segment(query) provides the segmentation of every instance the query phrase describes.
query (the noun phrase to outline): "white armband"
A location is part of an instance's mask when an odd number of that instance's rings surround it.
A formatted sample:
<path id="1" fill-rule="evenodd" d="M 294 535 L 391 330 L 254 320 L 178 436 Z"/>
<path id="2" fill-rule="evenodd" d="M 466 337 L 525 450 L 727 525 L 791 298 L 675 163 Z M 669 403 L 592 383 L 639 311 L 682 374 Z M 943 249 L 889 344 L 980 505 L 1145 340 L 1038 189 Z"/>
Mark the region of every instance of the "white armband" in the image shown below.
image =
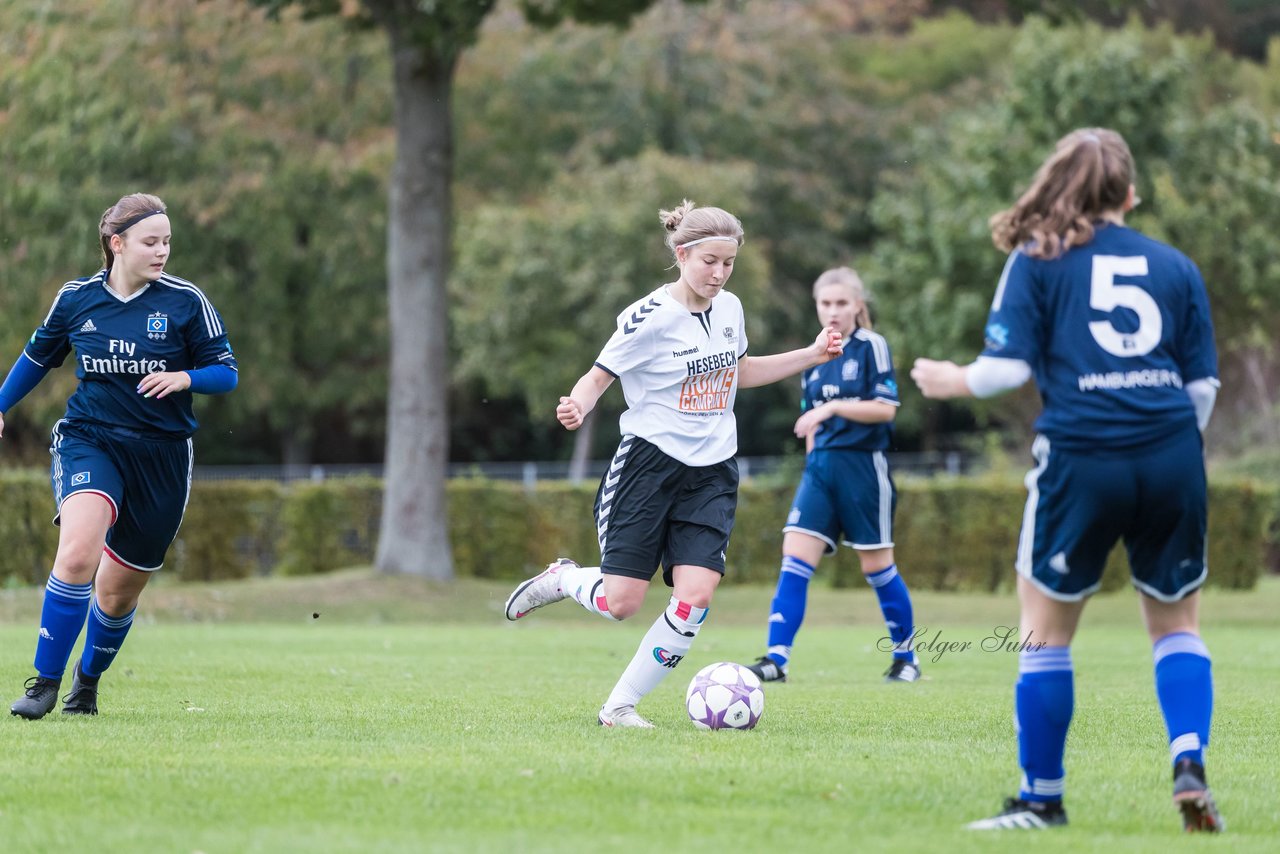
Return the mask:
<path id="1" fill-rule="evenodd" d="M 965 381 L 972 394 L 978 398 L 987 398 L 1016 388 L 1022 385 L 1031 377 L 1032 371 L 1030 365 L 1023 360 L 981 356 L 965 368 Z"/>
<path id="2" fill-rule="evenodd" d="M 1203 432 L 1209 421 L 1215 404 L 1217 392 L 1220 382 L 1215 378 L 1202 378 L 1187 383 L 1185 388 L 1194 406 L 1199 429 Z"/>

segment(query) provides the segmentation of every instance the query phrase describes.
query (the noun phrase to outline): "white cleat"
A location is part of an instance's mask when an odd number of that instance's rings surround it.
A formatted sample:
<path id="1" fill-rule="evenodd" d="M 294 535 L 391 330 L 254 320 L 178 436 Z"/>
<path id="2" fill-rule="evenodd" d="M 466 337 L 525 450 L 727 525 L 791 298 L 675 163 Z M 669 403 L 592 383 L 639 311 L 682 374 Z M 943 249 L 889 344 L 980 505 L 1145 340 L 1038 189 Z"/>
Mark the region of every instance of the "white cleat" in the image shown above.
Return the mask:
<path id="1" fill-rule="evenodd" d="M 1005 802 L 1003 811 L 993 817 L 972 822 L 966 825 L 967 830 L 987 831 L 992 830 L 1042 830 L 1067 824 L 1067 817 L 1061 802 L 1033 803 L 1009 797 Z"/>
<path id="2" fill-rule="evenodd" d="M 633 706 L 623 706 L 614 708 L 602 708 L 598 717 L 598 722 L 601 726 L 608 727 L 656 728 L 651 722 L 638 714 Z"/>
<path id="3" fill-rule="evenodd" d="M 567 566 L 578 567 L 577 563 L 567 558 L 560 558 L 553 562 L 541 573 L 521 583 L 506 601 L 505 612 L 507 619 L 513 621 L 523 618 L 533 611 L 566 598 L 560 582 L 559 572 Z"/>

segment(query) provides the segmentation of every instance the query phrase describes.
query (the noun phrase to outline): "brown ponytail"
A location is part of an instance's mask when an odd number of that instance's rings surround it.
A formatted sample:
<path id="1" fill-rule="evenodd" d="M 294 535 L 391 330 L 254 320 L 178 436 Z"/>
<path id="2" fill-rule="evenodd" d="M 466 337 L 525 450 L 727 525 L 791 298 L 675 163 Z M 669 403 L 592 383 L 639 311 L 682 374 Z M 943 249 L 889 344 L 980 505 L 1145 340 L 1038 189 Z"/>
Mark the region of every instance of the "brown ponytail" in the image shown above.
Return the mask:
<path id="1" fill-rule="evenodd" d="M 1012 207 L 993 216 L 990 221 L 993 243 L 1007 253 L 1022 245 L 1027 254 L 1039 258 L 1054 258 L 1073 247 L 1089 243 L 1094 233 L 1093 223 L 1105 213 L 1122 209 L 1134 180 L 1135 168 L 1129 148 L 1120 134 L 1106 128 L 1087 128 L 1073 131 L 1058 142 L 1052 155 L 1040 166 L 1030 187 Z"/>

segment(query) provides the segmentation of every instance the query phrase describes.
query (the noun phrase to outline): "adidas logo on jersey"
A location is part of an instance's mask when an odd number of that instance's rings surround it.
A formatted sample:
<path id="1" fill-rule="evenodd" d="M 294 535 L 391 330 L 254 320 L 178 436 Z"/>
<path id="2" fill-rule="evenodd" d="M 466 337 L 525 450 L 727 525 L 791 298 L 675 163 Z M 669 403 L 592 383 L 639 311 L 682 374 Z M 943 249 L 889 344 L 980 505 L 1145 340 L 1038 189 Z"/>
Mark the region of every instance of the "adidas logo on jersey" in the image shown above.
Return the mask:
<path id="1" fill-rule="evenodd" d="M 92 319 L 88 319 L 79 329 L 80 332 L 96 332 L 97 328 L 93 323 Z"/>

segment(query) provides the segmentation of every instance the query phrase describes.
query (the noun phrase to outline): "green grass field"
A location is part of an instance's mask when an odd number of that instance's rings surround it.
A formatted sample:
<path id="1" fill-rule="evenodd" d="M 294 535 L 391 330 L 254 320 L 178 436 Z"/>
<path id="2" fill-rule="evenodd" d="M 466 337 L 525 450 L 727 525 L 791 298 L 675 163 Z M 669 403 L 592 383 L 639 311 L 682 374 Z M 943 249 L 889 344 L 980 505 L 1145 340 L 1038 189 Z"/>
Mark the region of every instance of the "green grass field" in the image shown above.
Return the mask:
<path id="1" fill-rule="evenodd" d="M 1010 716 L 1017 653 L 981 651 L 981 640 L 1017 620 L 1013 597 L 916 593 L 917 622 L 942 641 L 973 646 L 922 656 L 926 682 L 886 686 L 879 679 L 888 657 L 874 648 L 883 631 L 872 592 L 816 590 L 795 654 L 792 682 L 768 688 L 765 716 L 755 732 L 696 731 L 683 715 L 683 690 L 696 669 L 715 660 L 749 660 L 761 652 L 769 589 L 724 587 L 687 662 L 640 707 L 660 728 L 650 731 L 607 731 L 595 725 L 596 710 L 666 597 L 652 590 L 646 613 L 622 625 L 607 624 L 567 602 L 511 625 L 500 614 L 509 585 L 467 581 L 445 587 L 351 572 L 328 577 L 182 587 L 158 582 L 146 595 L 127 645 L 103 684 L 98 718 L 0 719 L 0 852 L 13 852 L 549 851 L 1024 851 L 1028 833 L 972 834 L 962 824 L 991 813 L 1015 790 L 1018 771 Z M 1230 837 L 1184 837 L 1172 805 L 1165 738 L 1152 686 L 1150 651 L 1132 593 L 1095 598 L 1074 649 L 1078 702 L 1067 754 L 1069 828 L 1034 835 L 1036 851 L 1274 851 L 1279 837 L 1280 683 L 1280 578 L 1251 593 L 1207 592 L 1203 608 L 1204 635 L 1213 655 L 1217 695 L 1209 772 Z M 0 687 L 9 703 L 28 675 L 40 594 L 33 590 L 0 591 Z"/>

